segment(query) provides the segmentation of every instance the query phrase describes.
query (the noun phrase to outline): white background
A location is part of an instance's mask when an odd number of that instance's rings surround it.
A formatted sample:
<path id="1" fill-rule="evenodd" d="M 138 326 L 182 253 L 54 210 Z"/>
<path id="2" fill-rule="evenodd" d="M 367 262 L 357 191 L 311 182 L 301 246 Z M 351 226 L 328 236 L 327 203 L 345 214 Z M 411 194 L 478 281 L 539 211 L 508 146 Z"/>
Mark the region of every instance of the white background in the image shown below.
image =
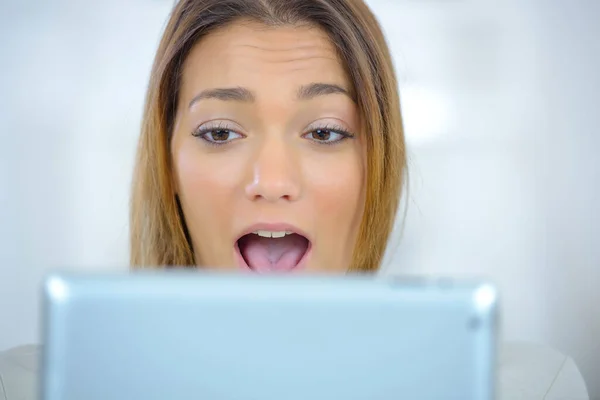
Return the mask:
<path id="1" fill-rule="evenodd" d="M 390 247 L 385 271 L 486 276 L 496 281 L 503 293 L 504 339 L 531 340 L 548 344 L 573 357 L 584 373 L 592 397 L 600 400 L 600 286 L 600 162 L 597 156 L 600 146 L 600 2 L 579 0 L 444 0 L 370 0 L 388 35 L 399 74 L 410 157 L 410 190 L 407 196 L 408 212 L 403 234 L 399 226 Z M 145 88 L 153 55 L 173 1 L 164 0 L 107 0 L 102 2 L 19 0 L 0 2 L 0 350 L 24 343 L 39 342 L 39 285 L 46 271 L 57 266 L 89 270 L 126 269 L 127 260 L 127 212 L 129 183 Z"/>

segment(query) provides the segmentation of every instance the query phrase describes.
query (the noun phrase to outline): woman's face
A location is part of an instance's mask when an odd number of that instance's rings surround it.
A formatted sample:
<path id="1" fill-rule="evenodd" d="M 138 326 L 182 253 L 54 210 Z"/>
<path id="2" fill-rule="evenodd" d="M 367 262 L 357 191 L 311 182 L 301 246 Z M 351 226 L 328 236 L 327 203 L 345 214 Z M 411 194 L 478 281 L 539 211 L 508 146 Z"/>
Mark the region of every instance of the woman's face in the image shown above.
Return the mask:
<path id="1" fill-rule="evenodd" d="M 193 48 L 184 65 L 178 108 L 171 146 L 175 184 L 191 239 L 197 264 L 205 267 L 248 270 L 260 272 L 345 271 L 349 268 L 364 206 L 366 155 L 357 105 L 353 100 L 351 84 L 332 44 L 320 29 L 308 27 L 267 27 L 257 23 L 241 22 L 207 35 Z"/>

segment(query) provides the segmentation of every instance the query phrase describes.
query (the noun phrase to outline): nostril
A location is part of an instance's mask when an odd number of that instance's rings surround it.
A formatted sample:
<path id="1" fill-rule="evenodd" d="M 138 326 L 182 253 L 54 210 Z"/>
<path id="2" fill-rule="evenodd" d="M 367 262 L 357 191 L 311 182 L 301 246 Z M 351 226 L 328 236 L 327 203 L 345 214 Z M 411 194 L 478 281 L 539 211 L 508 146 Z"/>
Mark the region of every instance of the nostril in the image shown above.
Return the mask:
<path id="1" fill-rule="evenodd" d="M 254 200 L 262 199 L 272 202 L 283 200 L 288 201 L 293 201 L 300 197 L 301 189 L 301 179 L 298 166 L 289 161 L 295 157 L 285 155 L 286 151 L 277 151 L 273 150 L 274 155 L 269 155 L 268 159 L 265 157 L 254 164 L 252 171 L 251 181 L 245 188 L 247 198 Z"/>
<path id="2" fill-rule="evenodd" d="M 288 201 L 292 201 L 298 198 L 300 191 L 296 184 L 292 182 L 276 182 L 264 180 L 254 181 L 254 182 L 246 187 L 246 195 L 251 200 L 256 200 L 263 199 L 267 201 L 274 202 L 282 200 Z"/>

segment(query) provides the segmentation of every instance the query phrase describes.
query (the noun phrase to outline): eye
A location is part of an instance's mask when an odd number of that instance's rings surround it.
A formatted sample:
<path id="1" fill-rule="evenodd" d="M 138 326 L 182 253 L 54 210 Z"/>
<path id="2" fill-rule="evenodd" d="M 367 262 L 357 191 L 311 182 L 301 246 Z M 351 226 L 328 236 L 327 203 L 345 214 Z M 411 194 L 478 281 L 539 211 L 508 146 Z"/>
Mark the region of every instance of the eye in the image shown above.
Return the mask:
<path id="1" fill-rule="evenodd" d="M 212 145 L 223 145 L 243 137 L 244 136 L 232 130 L 224 128 L 218 127 L 202 127 L 193 133 L 193 135 L 202 139 Z"/>
<path id="2" fill-rule="evenodd" d="M 302 136 L 314 142 L 321 144 L 334 144 L 340 142 L 345 139 L 351 138 L 354 136 L 346 131 L 342 129 L 338 128 L 320 128 L 310 131 Z"/>

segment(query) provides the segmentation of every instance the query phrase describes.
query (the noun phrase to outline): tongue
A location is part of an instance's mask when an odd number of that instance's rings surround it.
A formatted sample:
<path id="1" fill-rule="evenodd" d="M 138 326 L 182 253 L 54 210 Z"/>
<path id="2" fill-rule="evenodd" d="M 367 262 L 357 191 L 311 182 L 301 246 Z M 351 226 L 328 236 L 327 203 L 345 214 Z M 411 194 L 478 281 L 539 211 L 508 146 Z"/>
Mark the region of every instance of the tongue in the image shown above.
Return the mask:
<path id="1" fill-rule="evenodd" d="M 287 235 L 281 238 L 267 238 L 259 236 L 255 234 L 250 234 L 241 239 L 239 245 L 241 254 L 250 268 L 259 271 L 283 271 L 290 270 L 296 267 L 307 249 L 308 243 L 307 239 L 297 234 Z"/>

